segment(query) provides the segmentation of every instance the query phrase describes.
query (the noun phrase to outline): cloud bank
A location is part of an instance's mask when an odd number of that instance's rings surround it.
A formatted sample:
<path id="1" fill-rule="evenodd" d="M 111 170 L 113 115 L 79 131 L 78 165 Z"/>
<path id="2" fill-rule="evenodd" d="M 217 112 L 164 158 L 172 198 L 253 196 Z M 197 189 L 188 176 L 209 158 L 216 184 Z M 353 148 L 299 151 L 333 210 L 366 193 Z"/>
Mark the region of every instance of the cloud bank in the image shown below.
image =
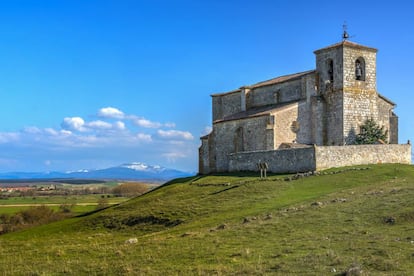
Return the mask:
<path id="1" fill-rule="evenodd" d="M 0 150 L 2 154 L 0 161 L 2 166 L 1 171 L 19 170 L 36 171 L 46 168 L 61 170 L 65 163 L 70 169 L 93 168 L 118 164 L 117 162 L 140 161 L 160 164 L 177 161 L 194 157 L 198 146 L 191 132 L 177 129 L 175 123 L 164 123 L 155 121 L 133 114 L 127 114 L 115 107 L 105 107 L 98 110 L 95 114 L 88 116 L 91 120 L 86 119 L 79 116 L 66 117 L 61 120 L 59 128 L 40 128 L 36 126 L 30 126 L 15 132 L 0 132 Z"/>

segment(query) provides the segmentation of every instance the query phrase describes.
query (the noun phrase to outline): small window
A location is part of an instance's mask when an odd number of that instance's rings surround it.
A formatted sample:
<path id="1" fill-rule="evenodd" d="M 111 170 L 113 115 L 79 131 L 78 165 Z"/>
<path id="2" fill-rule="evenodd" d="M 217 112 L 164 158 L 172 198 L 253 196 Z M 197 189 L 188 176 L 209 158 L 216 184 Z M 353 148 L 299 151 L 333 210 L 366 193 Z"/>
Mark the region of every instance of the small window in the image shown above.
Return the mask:
<path id="1" fill-rule="evenodd" d="M 331 83 L 333 83 L 334 79 L 334 74 L 333 61 L 334 60 L 330 59 L 328 61 L 328 76 Z"/>
<path id="2" fill-rule="evenodd" d="M 355 79 L 361 81 L 365 81 L 365 62 L 363 58 L 361 57 L 355 61 Z"/>
<path id="3" fill-rule="evenodd" d="M 279 103 L 280 101 L 280 89 L 276 91 L 273 93 L 275 103 Z"/>

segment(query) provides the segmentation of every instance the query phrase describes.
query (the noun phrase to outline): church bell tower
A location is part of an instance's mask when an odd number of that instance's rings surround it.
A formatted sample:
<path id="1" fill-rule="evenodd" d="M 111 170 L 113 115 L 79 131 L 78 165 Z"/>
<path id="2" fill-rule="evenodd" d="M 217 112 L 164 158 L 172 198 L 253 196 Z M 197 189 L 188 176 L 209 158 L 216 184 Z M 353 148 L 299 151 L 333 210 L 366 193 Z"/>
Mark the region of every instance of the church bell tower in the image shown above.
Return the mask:
<path id="1" fill-rule="evenodd" d="M 344 32 L 344 40 L 338 43 L 315 51 L 316 59 L 316 67 L 318 94 L 324 107 L 323 126 L 323 145 L 340 145 L 353 144 L 360 127 L 366 119 L 378 119 L 376 80 L 376 57 L 377 49 L 372 48 L 348 41 L 346 32 Z"/>

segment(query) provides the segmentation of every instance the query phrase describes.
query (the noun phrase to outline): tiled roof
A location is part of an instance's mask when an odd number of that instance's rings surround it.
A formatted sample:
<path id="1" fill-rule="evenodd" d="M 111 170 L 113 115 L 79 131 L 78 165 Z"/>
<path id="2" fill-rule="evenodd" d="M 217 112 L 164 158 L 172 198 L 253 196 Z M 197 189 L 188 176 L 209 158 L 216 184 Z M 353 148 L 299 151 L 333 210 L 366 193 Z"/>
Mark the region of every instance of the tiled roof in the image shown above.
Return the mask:
<path id="1" fill-rule="evenodd" d="M 309 70 L 307 71 L 301 72 L 288 75 L 281 76 L 257 83 L 252 85 L 246 86 L 247 87 L 253 89 L 253 88 L 257 88 L 269 85 L 273 85 L 279 83 L 296 79 L 301 77 L 305 75 L 314 73 L 317 70 Z M 212 97 L 225 95 L 233 93 L 236 93 L 241 91 L 241 89 L 238 89 L 227 92 L 213 94 L 211 95 Z"/>
<path id="2" fill-rule="evenodd" d="M 315 72 L 315 70 L 308 70 L 308 71 L 292 74 L 278 77 L 268 80 L 260 82 L 250 86 L 250 88 L 255 88 L 264 86 L 271 85 L 287 81 L 304 76 L 305 75 L 310 74 Z"/>
<path id="3" fill-rule="evenodd" d="M 234 90 L 226 92 L 212 94 L 211 96 L 214 97 L 225 95 L 235 93 L 237 93 L 241 91 L 241 89 L 237 89 L 235 90 Z"/>
<path id="4" fill-rule="evenodd" d="M 313 52 L 316 54 L 325 50 L 326 50 L 342 46 L 345 46 L 360 49 L 368 50 L 376 52 L 379 51 L 375 48 L 365 46 L 346 40 L 335 44 L 319 49 Z"/>
<path id="5" fill-rule="evenodd" d="M 261 107 L 253 108 L 234 114 L 231 115 L 219 120 L 214 121 L 213 123 L 218 123 L 228 121 L 237 120 L 241 119 L 257 117 L 267 115 L 271 114 L 269 113 L 280 111 L 290 107 L 299 102 L 301 102 L 299 100 L 295 100 L 287 103 L 283 103 L 279 104 L 263 106 Z"/>
<path id="6" fill-rule="evenodd" d="M 389 103 L 390 104 L 394 106 L 396 106 L 396 104 L 392 101 L 379 93 L 378 92 L 378 96 L 382 99 Z"/>

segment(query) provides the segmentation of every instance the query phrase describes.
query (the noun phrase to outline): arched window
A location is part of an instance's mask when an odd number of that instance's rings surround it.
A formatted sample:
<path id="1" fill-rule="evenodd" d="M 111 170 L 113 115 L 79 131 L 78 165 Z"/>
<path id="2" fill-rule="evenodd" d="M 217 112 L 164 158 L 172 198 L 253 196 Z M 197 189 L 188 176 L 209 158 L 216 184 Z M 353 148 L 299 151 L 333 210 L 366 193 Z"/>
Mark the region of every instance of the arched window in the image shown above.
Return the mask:
<path id="1" fill-rule="evenodd" d="M 365 60 L 361 57 L 359 57 L 355 62 L 355 79 L 361 81 L 365 81 Z"/>
<path id="2" fill-rule="evenodd" d="M 327 61 L 328 75 L 330 82 L 333 83 L 334 79 L 334 68 L 333 61 L 332 59 L 328 59 Z"/>

